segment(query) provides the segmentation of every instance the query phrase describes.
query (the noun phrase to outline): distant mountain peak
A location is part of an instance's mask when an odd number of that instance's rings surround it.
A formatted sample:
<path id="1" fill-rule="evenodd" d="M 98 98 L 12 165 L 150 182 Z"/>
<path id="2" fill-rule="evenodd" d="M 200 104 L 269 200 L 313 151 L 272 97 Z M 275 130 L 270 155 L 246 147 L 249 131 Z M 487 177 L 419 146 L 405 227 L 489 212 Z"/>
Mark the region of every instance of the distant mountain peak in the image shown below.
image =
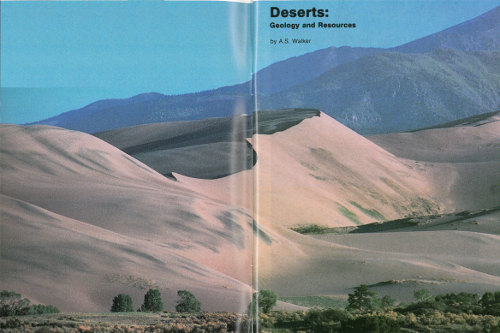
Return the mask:
<path id="1" fill-rule="evenodd" d="M 124 127 L 150 123 L 192 120 L 230 116 L 236 113 L 251 113 L 255 108 L 251 95 L 254 82 L 262 103 L 257 108 L 314 108 L 321 109 L 353 129 L 365 133 L 409 130 L 495 110 L 500 107 L 498 90 L 500 69 L 498 61 L 500 46 L 500 6 L 475 18 L 412 42 L 391 49 L 333 46 L 277 62 L 257 72 L 252 81 L 202 92 L 179 95 L 167 95 L 151 92 L 119 100 L 104 100 L 36 123 L 53 125 L 91 133 Z M 327 75 L 332 70 L 342 74 L 344 79 L 339 81 L 337 76 Z M 384 78 L 387 83 L 384 87 L 373 80 Z M 395 115 L 383 120 L 382 114 Z M 434 68 L 434 72 L 428 72 L 430 67 Z M 321 87 L 321 89 L 308 89 L 312 87 Z M 415 115 L 425 115 L 422 119 Z"/>
<path id="2" fill-rule="evenodd" d="M 440 48 L 453 48 L 466 51 L 489 50 L 495 50 L 500 49 L 500 6 L 499 6 L 479 16 L 467 21 L 430 35 L 402 45 L 394 48 L 395 51 L 409 53 L 417 53 L 428 52 Z"/>

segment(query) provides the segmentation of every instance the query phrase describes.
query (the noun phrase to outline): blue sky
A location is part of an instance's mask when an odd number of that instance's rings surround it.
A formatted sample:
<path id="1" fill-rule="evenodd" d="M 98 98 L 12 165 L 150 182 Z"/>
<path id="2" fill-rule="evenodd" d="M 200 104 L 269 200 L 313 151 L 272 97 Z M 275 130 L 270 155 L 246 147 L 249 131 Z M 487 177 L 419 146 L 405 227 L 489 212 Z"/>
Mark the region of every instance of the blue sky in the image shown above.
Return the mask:
<path id="1" fill-rule="evenodd" d="M 2 122 L 23 122 L 42 118 L 83 106 L 98 99 L 124 97 L 151 91 L 174 94 L 204 90 L 248 80 L 251 74 L 251 58 L 244 56 L 250 53 L 249 24 L 250 4 L 219 2 L 59 2 L 34 2 L 2 2 L 1 19 L 1 86 L 15 89 L 2 89 Z M 18 88 L 33 88 L 25 91 L 31 98 L 18 99 L 24 93 Z"/>
<path id="2" fill-rule="evenodd" d="M 252 9 L 250 4 L 212 1 L 190 2 L 166 2 L 154 1 L 133 2 L 14 1 L 1 3 L 1 77 L 2 97 L 1 122 L 22 123 L 46 118 L 90 103 L 102 98 L 122 98 L 153 91 L 168 94 L 177 94 L 205 90 L 247 81 L 250 77 L 252 65 L 249 17 Z M 299 46 L 270 47 L 268 39 L 284 33 L 267 29 L 271 20 L 268 6 L 288 8 L 311 8 L 313 2 L 260 2 L 256 4 L 258 15 L 257 44 L 258 54 L 257 67 L 261 68 L 280 60 L 330 46 L 360 46 L 391 47 L 425 36 L 474 17 L 500 4 L 500 1 L 480 0 L 399 0 L 395 1 L 369 0 L 316 1 L 313 6 L 328 8 L 330 12 L 327 22 L 348 21 L 356 22 L 358 28 L 352 31 L 320 30 L 299 31 L 293 36 L 311 38 L 313 43 Z"/>
<path id="3" fill-rule="evenodd" d="M 500 5 L 500 1 L 490 0 L 337 0 L 335 1 L 263 1 L 257 3 L 258 16 L 258 67 L 262 67 L 291 56 L 305 53 L 332 46 L 375 47 L 390 48 L 427 36 L 478 16 L 487 11 Z M 270 7 L 279 7 L 283 9 L 294 9 L 315 7 L 329 10 L 329 18 L 270 18 Z M 320 21 L 328 23 L 356 23 L 357 29 L 305 29 L 291 30 L 269 29 L 270 22 L 282 23 L 299 23 Z M 311 44 L 293 44 L 271 47 L 268 39 L 276 39 L 286 35 L 295 38 L 306 38 L 311 39 Z"/>

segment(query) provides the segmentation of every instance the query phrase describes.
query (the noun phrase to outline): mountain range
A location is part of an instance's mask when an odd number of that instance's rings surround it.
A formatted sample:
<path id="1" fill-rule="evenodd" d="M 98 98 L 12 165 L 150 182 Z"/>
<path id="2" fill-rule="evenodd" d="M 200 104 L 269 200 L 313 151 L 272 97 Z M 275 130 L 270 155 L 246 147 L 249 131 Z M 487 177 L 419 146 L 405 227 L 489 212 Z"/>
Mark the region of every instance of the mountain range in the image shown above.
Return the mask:
<path id="1" fill-rule="evenodd" d="M 337 67 L 311 81 L 293 87 L 283 92 L 260 98 L 260 106 L 264 108 L 279 108 L 291 104 L 301 108 L 307 106 L 320 109 L 359 133 L 385 133 L 412 130 L 495 110 L 500 106 L 500 51 L 484 51 L 466 52 L 453 49 L 439 49 L 428 53 L 408 54 L 393 52 L 378 53 Z"/>
<path id="2" fill-rule="evenodd" d="M 476 18 L 423 38 L 390 49 L 333 47 L 291 58 L 271 65 L 257 72 L 251 82 L 212 90 L 182 95 L 165 95 L 157 93 L 148 93 L 121 100 L 105 100 L 35 123 L 59 126 L 91 133 L 124 127 L 157 122 L 194 120 L 215 117 L 225 117 L 235 114 L 250 114 L 254 109 L 299 108 L 303 107 L 319 109 L 360 133 L 383 133 L 416 129 L 496 110 L 500 105 L 499 91 L 500 81 L 500 72 L 498 64 L 500 39 L 500 6 Z M 257 87 L 257 105 L 253 104 L 253 86 Z"/>

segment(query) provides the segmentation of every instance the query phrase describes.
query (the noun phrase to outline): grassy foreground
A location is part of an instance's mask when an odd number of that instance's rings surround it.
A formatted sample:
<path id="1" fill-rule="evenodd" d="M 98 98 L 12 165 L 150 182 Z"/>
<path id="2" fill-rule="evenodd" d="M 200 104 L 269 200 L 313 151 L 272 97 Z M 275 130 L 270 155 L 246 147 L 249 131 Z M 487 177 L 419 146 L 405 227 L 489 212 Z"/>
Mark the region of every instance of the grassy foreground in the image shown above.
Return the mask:
<path id="1" fill-rule="evenodd" d="M 247 332 L 249 325 L 248 316 L 234 313 L 195 313 L 191 314 L 173 313 L 131 313 L 65 313 L 8 317 L 0 318 L 0 332 L 35 332 L 39 333 L 52 332 L 62 333 L 69 332 L 141 332 L 182 333 L 221 332 L 234 332 L 237 326 Z"/>
<path id="2" fill-rule="evenodd" d="M 421 313 L 417 315 L 410 313 L 403 314 L 390 310 L 359 314 L 351 314 L 339 309 L 319 310 L 292 312 L 283 312 L 273 311 L 267 314 L 261 313 L 259 317 L 259 332 L 266 333 L 310 333 L 333 332 L 379 332 L 383 333 L 398 332 L 430 332 L 434 333 L 457 332 L 500 332 L 500 316 L 480 315 L 462 313 L 458 314 L 435 310 Z M 8 333 L 13 332 L 35 332 L 39 333 L 58 332 L 149 332 L 168 333 L 235 332 L 238 326 L 241 332 L 250 332 L 250 325 L 248 316 L 234 313 L 200 313 L 190 314 L 168 313 L 61 313 L 55 314 L 34 315 L 0 318 L 0 331 Z"/>
<path id="3" fill-rule="evenodd" d="M 479 315 L 463 313 L 459 314 L 434 310 L 418 314 L 410 313 L 405 314 L 390 310 L 386 311 L 375 311 L 368 313 L 360 313 L 354 314 L 341 310 L 332 309 L 328 310 L 315 310 L 296 312 L 272 312 L 260 315 L 260 327 L 259 332 L 266 333 L 332 333 L 336 332 L 343 333 L 418 333 L 422 332 L 433 333 L 458 333 L 467 332 L 471 333 L 486 332 L 495 332 L 500 333 L 500 317 L 491 315 Z"/>

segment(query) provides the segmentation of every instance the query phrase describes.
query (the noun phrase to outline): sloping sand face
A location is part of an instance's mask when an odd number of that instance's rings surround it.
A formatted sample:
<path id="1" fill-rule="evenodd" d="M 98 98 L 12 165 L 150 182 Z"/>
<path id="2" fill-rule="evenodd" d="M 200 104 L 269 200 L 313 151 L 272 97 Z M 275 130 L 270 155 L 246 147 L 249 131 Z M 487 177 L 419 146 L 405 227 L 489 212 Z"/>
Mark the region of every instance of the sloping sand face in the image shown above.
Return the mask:
<path id="1" fill-rule="evenodd" d="M 355 213 L 361 223 L 368 221 L 359 219 L 360 211 L 374 217 L 376 211 L 386 219 L 403 217 L 407 215 L 432 215 L 438 213 L 437 206 L 448 212 L 487 208 L 497 200 L 495 195 L 491 201 L 491 189 L 499 185 L 498 144 L 500 130 L 496 121 L 469 128 L 431 129 L 423 133 L 397 134 L 391 135 L 399 150 L 408 154 L 424 145 L 429 147 L 425 153 L 446 158 L 437 153 L 453 141 L 460 150 L 449 152 L 447 163 L 414 161 L 415 155 L 396 156 L 322 115 L 322 117 L 309 119 L 287 131 L 269 136 L 257 136 L 254 142 L 259 158 L 256 166 L 258 175 L 258 221 L 282 236 L 270 246 L 259 243 L 259 283 L 261 287 L 275 290 L 282 295 L 345 295 L 361 283 L 371 285 L 374 290 L 401 300 L 411 300 L 414 289 L 428 288 L 434 293 L 469 291 L 478 293 L 498 289 L 500 282 L 500 262 L 498 258 L 500 242 L 497 226 L 500 222 L 497 211 L 462 221 L 460 226 L 451 224 L 441 231 L 437 226 L 433 231 L 417 230 L 406 232 L 395 232 L 355 234 L 327 234 L 315 237 L 294 234 L 284 228 L 294 224 L 289 222 L 301 217 L 305 224 L 334 225 L 320 218 L 345 219 L 336 226 L 347 226 Z M 345 208 L 339 217 L 325 198 L 334 200 Z M 389 144 L 383 146 L 396 154 L 397 150 L 391 150 Z M 307 183 L 305 175 L 314 175 Z M 473 204 L 461 206 L 467 200 Z M 286 193 L 295 193 L 290 199 Z M 406 142 L 399 139 L 407 135 Z M 306 167 L 310 174 L 302 171 Z"/>
<path id="2" fill-rule="evenodd" d="M 447 211 L 458 211 L 480 209 L 495 207 L 500 205 L 500 113 L 496 112 L 482 117 L 478 116 L 458 121 L 434 128 L 414 132 L 379 135 L 369 137 L 370 140 L 401 158 L 418 161 L 420 167 L 427 175 L 434 185 L 433 192 Z"/>
<path id="3" fill-rule="evenodd" d="M 225 191 L 232 183 L 243 184 L 248 188 L 254 186 L 257 220 L 262 223 L 268 221 L 270 225 L 289 227 L 304 224 L 317 224 L 327 226 L 348 226 L 403 217 L 410 214 L 425 215 L 436 213 L 440 208 L 433 196 L 432 187 L 425 174 L 415 162 L 400 159 L 347 128 L 326 115 L 305 119 L 299 124 L 284 131 L 271 134 L 257 134 L 250 140 L 257 153 L 257 162 L 252 172 L 243 172 L 216 180 L 200 180 L 176 175 L 180 183 L 221 200 L 231 200 Z"/>
<path id="4" fill-rule="evenodd" d="M 254 161 L 254 152 L 251 146 L 245 139 L 251 134 L 250 120 L 243 116 L 234 116 L 234 117 L 167 123 L 149 124 L 123 128 L 94 134 L 96 136 L 115 146 L 153 168 L 161 174 L 168 175 L 175 172 L 191 177 L 206 179 L 220 178 L 244 170 L 248 170 L 252 168 Z"/>
<path id="5" fill-rule="evenodd" d="M 401 160 L 322 113 L 321 116 L 305 120 L 300 124 L 286 131 L 269 136 L 257 135 L 254 140 L 258 158 L 256 167 L 258 192 L 259 220 L 265 219 L 279 225 L 288 226 L 313 223 L 329 226 L 339 226 L 354 225 L 399 217 L 408 214 L 431 214 L 438 211 L 439 207 L 432 196 L 429 183 L 413 163 Z"/>
<path id="6" fill-rule="evenodd" d="M 486 208 L 497 199 L 495 190 L 498 185 L 498 121 L 482 121 L 481 125 L 463 125 L 366 139 L 322 114 L 306 118 L 282 131 L 268 130 L 249 139 L 258 156 L 253 170 L 245 170 L 217 179 L 199 179 L 173 174 L 177 181 L 168 179 L 125 153 L 90 135 L 49 127 L 1 126 L 0 133 L 2 142 L 1 163 L 2 224 L 1 243 L 2 284 L 38 302 L 54 304 L 65 310 L 108 311 L 113 296 L 123 292 L 130 293 L 138 306 L 147 288 L 158 287 L 164 292 L 169 308 L 174 306 L 176 289 L 188 289 L 201 299 L 205 310 L 246 310 L 251 291 L 252 273 L 257 277 L 260 288 L 273 290 L 282 296 L 321 295 L 344 296 L 361 283 L 372 285 L 375 290 L 399 299 L 410 299 L 414 289 L 428 288 L 435 292 L 483 291 L 499 289 L 500 281 L 498 210 L 482 214 L 461 214 L 460 225 L 449 223 L 426 229 L 356 234 L 327 234 L 313 237 L 296 233 L 290 227 L 306 224 L 340 227 L 361 225 L 415 215 L 419 216 Z M 451 152 L 443 148 L 461 141 Z M 281 126 L 273 117 L 271 127 Z M 163 137 L 165 133 L 144 131 Z"/>
<path id="7" fill-rule="evenodd" d="M 244 308 L 248 302 L 249 287 L 239 281 L 180 255 L 160 244 L 135 237 L 130 237 L 53 213 L 26 202 L 2 195 L 2 231 L 1 235 L 2 269 L 1 281 L 4 288 L 21 291 L 25 297 L 29 297 L 32 301 L 54 304 L 66 311 L 109 311 L 113 297 L 120 293 L 128 293 L 133 296 L 134 304 L 138 309 L 142 303 L 145 292 L 150 288 L 161 289 L 167 309 L 174 309 L 177 289 L 191 290 L 203 303 L 206 308 L 229 309 Z"/>
<path id="8" fill-rule="evenodd" d="M 489 184 L 479 180 L 490 171 L 499 170 L 491 152 L 496 152 L 495 145 L 499 131 L 476 131 L 472 141 L 465 140 L 470 134 L 465 133 L 460 137 L 438 133 L 441 129 L 428 130 L 430 137 L 425 143 L 430 147 L 439 147 L 439 139 L 464 143 L 461 153 L 453 152 L 455 159 L 459 153 L 461 161 L 452 160 L 443 168 L 435 168 L 440 164 L 412 160 L 410 156 L 399 157 L 344 127 L 331 118 L 322 115 L 305 120 L 288 130 L 270 135 L 256 135 L 251 141 L 257 152 L 258 159 L 253 171 L 256 200 L 255 215 L 259 225 L 273 240 L 271 244 L 259 241 L 256 246 L 258 266 L 259 287 L 273 290 L 283 296 L 332 295 L 344 296 L 361 283 L 372 285 L 376 291 L 404 300 L 411 300 L 415 289 L 428 288 L 434 293 L 467 291 L 480 293 L 498 289 L 500 264 L 497 258 L 500 248 L 498 234 L 498 213 L 487 214 L 462 223 L 460 231 L 445 230 L 397 232 L 374 234 L 329 234 L 313 238 L 290 231 L 289 227 L 302 224 L 318 224 L 326 226 L 347 226 L 410 216 L 431 215 L 446 211 L 461 211 L 458 202 L 453 199 L 457 184 L 456 179 L 464 160 L 482 160 L 474 166 L 476 174 L 464 174 L 463 182 L 477 185 L 476 199 L 483 206 L 490 187 L 500 183 L 494 177 Z M 232 181 L 250 182 L 251 177 L 245 172 L 218 180 L 204 181 L 178 176 L 180 182 L 223 200 L 229 199 L 224 190 Z M 420 144 L 409 139 L 400 149 L 410 152 Z"/>
<path id="9" fill-rule="evenodd" d="M 177 289 L 197 290 L 207 309 L 238 310 L 240 305 L 247 307 L 250 292 L 252 253 L 252 220 L 245 211 L 211 199 L 164 177 L 140 162 L 95 137 L 82 133 L 44 126 L 26 127 L 5 125 L 0 128 L 2 147 L 1 155 L 2 231 L 2 269 L 2 284 L 4 288 L 22 291 L 24 296 L 58 306 L 65 310 L 74 309 L 93 311 L 108 310 L 112 299 L 111 292 L 118 289 L 134 294 L 139 303 L 139 294 L 145 294 L 142 281 L 148 281 L 164 290 L 173 305 Z M 76 295 L 86 295 L 81 302 L 68 298 L 63 292 L 56 292 L 57 286 Z M 220 292 L 228 297 L 220 297 Z"/>

